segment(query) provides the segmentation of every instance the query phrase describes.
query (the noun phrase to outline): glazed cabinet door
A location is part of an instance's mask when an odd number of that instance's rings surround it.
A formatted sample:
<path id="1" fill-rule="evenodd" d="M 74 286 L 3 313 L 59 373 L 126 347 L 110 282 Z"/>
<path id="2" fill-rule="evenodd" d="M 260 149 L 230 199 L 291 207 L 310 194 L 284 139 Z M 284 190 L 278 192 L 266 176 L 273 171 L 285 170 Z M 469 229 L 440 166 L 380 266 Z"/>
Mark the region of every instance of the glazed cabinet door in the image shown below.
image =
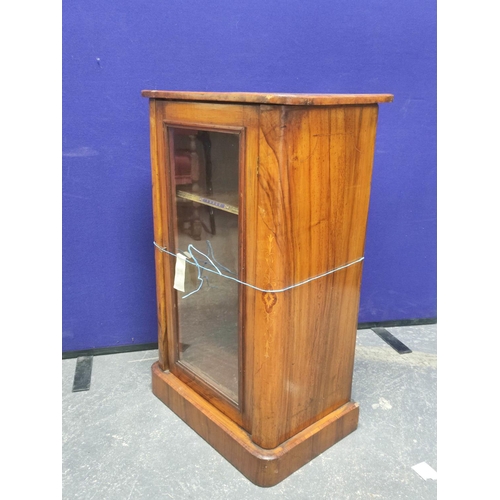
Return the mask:
<path id="1" fill-rule="evenodd" d="M 164 370 L 169 370 L 241 426 L 249 428 L 251 387 L 245 370 L 251 350 L 245 330 L 245 288 L 237 280 L 246 281 L 245 268 L 248 227 L 254 219 L 253 193 L 257 167 L 258 135 L 258 108 L 250 105 L 191 103 L 152 99 L 151 106 L 155 242 L 166 251 L 156 250 L 160 364 Z"/>

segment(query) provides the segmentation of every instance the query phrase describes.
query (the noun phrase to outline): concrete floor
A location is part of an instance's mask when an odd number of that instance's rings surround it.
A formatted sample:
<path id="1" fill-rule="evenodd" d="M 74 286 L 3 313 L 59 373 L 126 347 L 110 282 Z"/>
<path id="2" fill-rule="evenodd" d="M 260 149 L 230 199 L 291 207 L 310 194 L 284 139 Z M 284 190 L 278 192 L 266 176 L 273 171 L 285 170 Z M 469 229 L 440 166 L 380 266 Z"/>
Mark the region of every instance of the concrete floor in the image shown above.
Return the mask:
<path id="1" fill-rule="evenodd" d="M 360 404 L 360 422 L 357 430 L 273 488 L 261 488 L 253 485 L 151 393 L 150 367 L 156 358 L 156 350 L 94 357 L 91 388 L 88 392 L 71 393 L 76 359 L 62 360 L 63 388 L 63 499 L 105 500 L 152 499 L 358 499 L 394 499 L 423 500 L 437 498 L 436 480 L 424 480 L 411 467 L 423 461 L 437 470 L 436 429 L 436 325 L 388 328 L 390 332 L 414 351 L 410 354 L 399 355 L 370 330 L 359 330 L 353 384 L 353 399 Z"/>

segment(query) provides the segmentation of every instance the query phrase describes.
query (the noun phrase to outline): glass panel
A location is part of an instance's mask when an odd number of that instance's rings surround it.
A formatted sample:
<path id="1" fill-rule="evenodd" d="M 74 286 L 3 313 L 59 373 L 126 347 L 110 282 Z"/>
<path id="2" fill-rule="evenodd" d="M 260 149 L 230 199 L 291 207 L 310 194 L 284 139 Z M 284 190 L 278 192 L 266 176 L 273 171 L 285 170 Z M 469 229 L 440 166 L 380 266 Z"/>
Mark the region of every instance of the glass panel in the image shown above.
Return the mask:
<path id="1" fill-rule="evenodd" d="M 194 248 L 191 252 L 200 265 L 215 270 L 206 257 L 197 253 L 195 249 L 201 251 L 217 265 L 223 273 L 234 277 L 238 277 L 238 206 L 239 134 L 219 132 L 174 128 L 169 133 L 173 162 L 176 193 L 176 252 L 186 252 L 191 244 Z M 186 264 L 185 292 L 177 291 L 179 355 L 179 361 L 209 384 L 215 387 L 232 400 L 238 403 L 238 361 L 239 341 L 238 337 L 239 309 L 238 283 L 207 271 L 198 269 L 195 265 Z M 200 289 L 196 291 L 201 283 L 197 276 L 199 271 L 203 282 Z"/>

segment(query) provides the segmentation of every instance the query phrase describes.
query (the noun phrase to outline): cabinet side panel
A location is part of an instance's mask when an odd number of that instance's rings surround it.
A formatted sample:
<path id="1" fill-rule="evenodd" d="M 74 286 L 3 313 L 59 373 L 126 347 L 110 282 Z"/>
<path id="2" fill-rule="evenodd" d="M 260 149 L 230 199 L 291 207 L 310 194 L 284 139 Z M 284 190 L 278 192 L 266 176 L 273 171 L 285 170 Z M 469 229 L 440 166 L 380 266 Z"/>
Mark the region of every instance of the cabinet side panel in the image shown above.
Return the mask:
<path id="1" fill-rule="evenodd" d="M 341 106 L 313 109 L 309 108 L 261 106 L 259 155 L 256 277 L 259 287 L 276 289 L 290 286 L 363 257 L 378 105 L 362 106 Z M 282 293 L 255 293 L 254 389 L 254 412 L 252 439 L 263 448 L 272 448 L 350 400 L 362 264 L 358 264 Z"/>

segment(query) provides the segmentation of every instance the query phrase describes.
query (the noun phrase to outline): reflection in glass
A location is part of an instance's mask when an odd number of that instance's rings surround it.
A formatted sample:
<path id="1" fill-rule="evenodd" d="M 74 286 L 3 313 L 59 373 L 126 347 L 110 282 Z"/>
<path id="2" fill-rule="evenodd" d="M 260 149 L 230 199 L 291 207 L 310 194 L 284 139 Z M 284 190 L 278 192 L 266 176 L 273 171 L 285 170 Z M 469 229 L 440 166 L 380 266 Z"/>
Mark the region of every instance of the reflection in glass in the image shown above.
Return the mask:
<path id="1" fill-rule="evenodd" d="M 176 252 L 186 252 L 190 244 L 205 254 L 226 274 L 238 277 L 238 204 L 239 134 L 174 128 L 169 133 L 173 163 L 173 175 L 175 179 L 177 224 L 176 229 Z M 239 311 L 238 283 L 202 270 L 203 285 L 200 290 L 186 298 L 181 298 L 199 287 L 198 270 L 195 266 L 187 264 L 186 269 L 185 292 L 177 291 L 179 362 L 235 402 L 238 402 L 238 334 Z M 193 255 L 203 267 L 214 269 L 206 258 L 193 251 Z"/>

